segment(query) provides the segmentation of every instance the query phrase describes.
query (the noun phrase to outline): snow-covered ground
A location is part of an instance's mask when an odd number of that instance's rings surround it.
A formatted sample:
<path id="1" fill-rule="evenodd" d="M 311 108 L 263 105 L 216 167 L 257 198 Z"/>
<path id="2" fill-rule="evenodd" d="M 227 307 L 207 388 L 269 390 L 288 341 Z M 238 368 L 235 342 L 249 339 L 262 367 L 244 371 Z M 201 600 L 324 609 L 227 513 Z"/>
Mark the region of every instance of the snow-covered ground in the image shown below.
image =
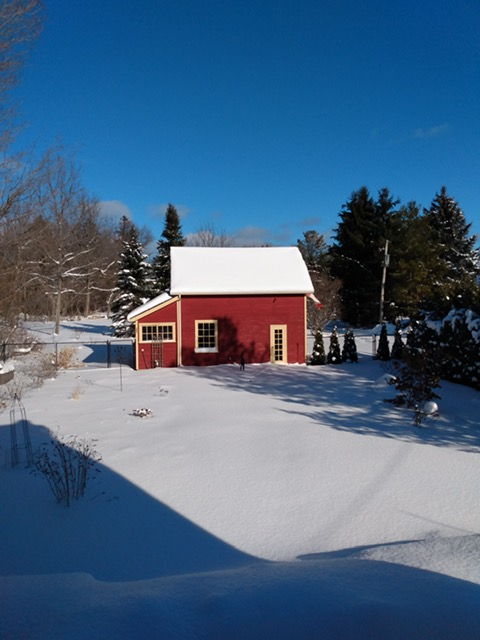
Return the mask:
<path id="1" fill-rule="evenodd" d="M 68 509 L 57 504 L 45 481 L 21 464 L 12 469 L 10 462 L 10 402 L 0 412 L 0 600 L 0 638 L 13 640 L 128 639 L 403 638 L 480 638 L 480 460 L 479 392 L 443 382 L 439 416 L 428 418 L 421 429 L 414 427 L 411 413 L 383 401 L 392 390 L 384 382 L 385 366 L 371 358 L 371 337 L 357 338 L 360 363 L 324 367 L 256 365 L 241 371 L 235 366 L 165 369 L 137 373 L 127 367 L 71 369 L 22 396 L 34 448 L 54 434 L 88 436 L 102 455 L 101 472 L 89 486 L 86 497 Z M 84 330 L 75 323 L 64 323 L 60 339 L 108 339 L 108 328 L 103 320 L 87 322 Z M 48 342 L 52 327 L 39 323 L 34 330 Z M 143 407 L 153 415 L 142 419 L 134 414 Z"/>

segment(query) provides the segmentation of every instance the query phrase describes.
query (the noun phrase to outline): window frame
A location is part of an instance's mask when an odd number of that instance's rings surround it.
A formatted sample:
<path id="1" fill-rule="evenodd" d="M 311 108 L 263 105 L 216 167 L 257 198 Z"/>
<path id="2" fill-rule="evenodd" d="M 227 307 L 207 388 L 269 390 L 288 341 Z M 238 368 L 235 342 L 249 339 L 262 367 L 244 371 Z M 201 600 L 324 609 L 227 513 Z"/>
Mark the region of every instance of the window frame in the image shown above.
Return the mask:
<path id="1" fill-rule="evenodd" d="M 218 353 L 218 320 L 212 319 L 203 319 L 199 320 L 195 320 L 195 353 Z M 213 336 L 214 346 L 199 346 L 201 341 L 201 337 L 199 334 L 200 326 L 205 324 L 214 325 L 214 331 Z"/>
<path id="2" fill-rule="evenodd" d="M 162 322 L 160 323 L 140 323 L 140 333 L 139 342 L 152 344 L 157 342 L 168 343 L 176 343 L 176 323 L 172 322 Z M 153 327 L 157 328 L 162 327 L 162 337 L 158 336 L 158 329 L 157 332 L 157 337 L 154 339 L 149 339 L 144 337 L 144 329 L 147 330 L 153 328 Z M 163 333 L 163 328 L 167 328 L 171 327 L 172 334 L 172 338 L 165 339 Z"/>

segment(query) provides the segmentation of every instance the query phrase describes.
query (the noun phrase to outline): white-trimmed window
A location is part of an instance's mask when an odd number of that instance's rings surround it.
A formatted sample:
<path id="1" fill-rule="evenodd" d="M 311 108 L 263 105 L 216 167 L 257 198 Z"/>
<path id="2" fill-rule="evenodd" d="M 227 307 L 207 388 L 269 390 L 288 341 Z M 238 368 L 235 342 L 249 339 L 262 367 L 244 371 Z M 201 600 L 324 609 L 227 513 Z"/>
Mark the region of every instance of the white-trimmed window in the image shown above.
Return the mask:
<path id="1" fill-rule="evenodd" d="M 153 323 L 151 324 L 141 324 L 141 333 L 140 342 L 175 342 L 175 323 Z"/>
<path id="2" fill-rule="evenodd" d="M 218 352 L 218 322 L 215 320 L 195 320 L 195 351 L 202 353 L 214 353 Z"/>

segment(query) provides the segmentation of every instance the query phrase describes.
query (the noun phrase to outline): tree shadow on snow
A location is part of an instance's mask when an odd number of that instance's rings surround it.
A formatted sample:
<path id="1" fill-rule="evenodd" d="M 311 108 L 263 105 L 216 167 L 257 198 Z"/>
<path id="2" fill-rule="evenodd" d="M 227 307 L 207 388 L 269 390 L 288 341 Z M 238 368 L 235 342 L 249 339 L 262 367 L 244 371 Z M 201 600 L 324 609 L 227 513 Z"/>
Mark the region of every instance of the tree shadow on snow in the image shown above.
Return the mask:
<path id="1" fill-rule="evenodd" d="M 20 463 L 12 469 L 10 462 L 10 429 L 4 426 L 0 430 L 0 446 L 4 453 L 3 464 L 0 468 L 2 492 L 2 508 L 0 512 L 0 526 L 3 542 L 3 552 L 0 561 L 0 575 L 58 574 L 79 572 L 93 575 L 96 579 L 106 581 L 128 581 L 229 568 L 253 564 L 258 560 L 232 547 L 173 510 L 104 465 L 98 464 L 100 474 L 88 484 L 86 495 L 67 508 L 57 503 L 44 478 L 33 474 L 31 468 L 27 468 L 24 453 L 20 451 Z M 42 425 L 29 425 L 33 449 L 52 439 L 52 434 Z M 23 442 L 19 432 L 19 443 Z"/>
<path id="2" fill-rule="evenodd" d="M 395 390 L 383 380 L 390 365 L 365 357 L 360 357 L 360 363 L 343 363 L 339 365 L 312 366 L 296 365 L 249 365 L 244 372 L 234 365 L 183 369 L 190 375 L 200 376 L 220 387 L 247 393 L 267 395 L 286 404 L 278 410 L 288 413 L 310 417 L 316 424 L 356 434 L 377 436 L 433 445 L 453 447 L 466 451 L 480 452 L 480 430 L 477 418 L 480 401 L 477 390 L 442 381 L 439 404 L 441 414 L 426 418 L 421 427 L 415 427 L 413 411 L 405 407 L 397 407 L 386 400 L 395 396 Z"/>
<path id="3" fill-rule="evenodd" d="M 112 328 L 107 319 L 104 324 L 99 324 L 91 323 L 80 321 L 64 321 L 59 324 L 61 328 L 67 331 L 76 332 L 80 335 L 87 333 L 93 333 L 91 334 L 110 336 L 112 335 Z"/>

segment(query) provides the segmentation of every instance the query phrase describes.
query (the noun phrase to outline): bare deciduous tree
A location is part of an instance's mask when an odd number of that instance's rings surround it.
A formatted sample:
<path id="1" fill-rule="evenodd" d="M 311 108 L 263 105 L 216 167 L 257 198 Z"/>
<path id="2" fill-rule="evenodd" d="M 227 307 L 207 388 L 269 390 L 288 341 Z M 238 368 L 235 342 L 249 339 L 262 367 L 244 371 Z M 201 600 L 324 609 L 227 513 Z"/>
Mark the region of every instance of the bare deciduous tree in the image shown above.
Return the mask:
<path id="1" fill-rule="evenodd" d="M 11 143 L 16 132 L 15 121 L 18 103 L 12 98 L 11 91 L 19 84 L 20 74 L 31 46 L 38 36 L 42 27 L 42 5 L 41 0 L 3 0 L 0 5 L 0 150 L 4 151 Z"/>
<path id="2" fill-rule="evenodd" d="M 92 272 L 95 262 L 94 258 L 97 239 L 95 217 L 98 207 L 86 194 L 81 184 L 78 170 L 71 155 L 66 154 L 62 147 L 51 150 L 49 160 L 45 167 L 45 175 L 38 203 L 41 215 L 38 221 L 39 232 L 36 243 L 37 262 L 32 274 L 52 301 L 52 314 L 55 321 L 55 332 L 58 332 L 65 300 L 76 296 Z"/>
<path id="3" fill-rule="evenodd" d="M 208 222 L 197 229 L 196 232 L 188 237 L 188 246 L 207 247 L 230 247 L 233 243 L 232 238 L 226 234 L 223 230 L 217 231 L 214 224 L 210 222 Z"/>
<path id="4" fill-rule="evenodd" d="M 314 290 L 314 294 L 321 303 L 320 307 L 310 301 L 307 307 L 307 325 L 314 333 L 318 330 L 323 328 L 331 321 L 341 317 L 341 300 L 340 296 L 341 282 L 338 278 L 334 278 L 327 272 L 315 272 L 310 273 Z"/>

